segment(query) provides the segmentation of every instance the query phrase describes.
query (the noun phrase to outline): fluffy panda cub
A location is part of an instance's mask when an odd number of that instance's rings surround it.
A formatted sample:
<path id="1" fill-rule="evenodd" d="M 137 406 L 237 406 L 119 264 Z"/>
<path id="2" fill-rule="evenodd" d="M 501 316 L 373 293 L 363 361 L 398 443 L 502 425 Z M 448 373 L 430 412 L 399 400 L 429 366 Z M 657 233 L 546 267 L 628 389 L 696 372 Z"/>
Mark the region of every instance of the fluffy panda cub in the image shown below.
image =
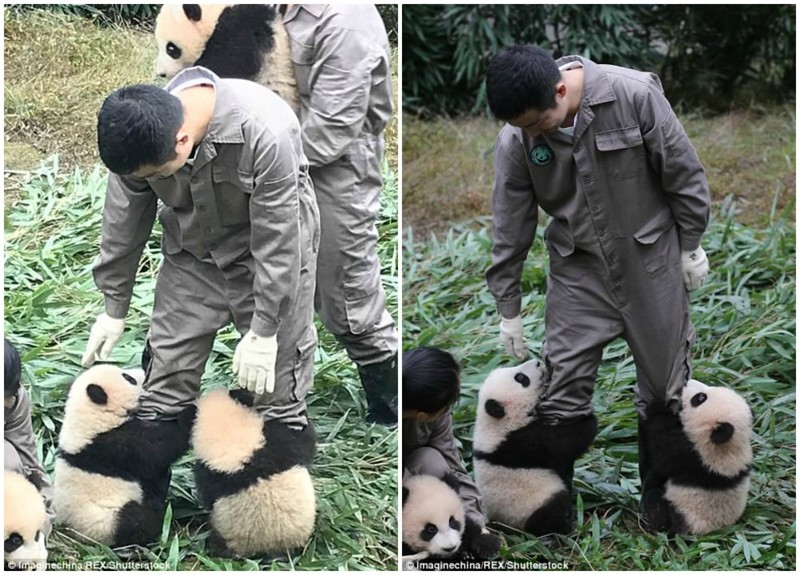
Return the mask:
<path id="1" fill-rule="evenodd" d="M 138 369 L 139 379 L 114 365 L 102 364 L 93 367 L 81 374 L 71 386 L 66 403 L 63 425 L 59 437 L 59 452 L 55 463 L 54 504 L 60 522 L 95 540 L 111 546 L 153 543 L 160 534 L 169 482 L 169 467 L 187 449 L 189 434 L 194 416 L 194 407 L 183 410 L 177 421 L 153 422 L 136 419 L 134 414 L 139 405 L 143 375 Z"/>
<path id="2" fill-rule="evenodd" d="M 236 555 L 244 557 L 281 553 L 304 546 L 312 534 L 315 520 L 315 494 L 308 468 L 316 451 L 316 435 L 310 423 L 301 431 L 291 429 L 279 421 L 265 420 L 252 408 L 254 396 L 245 390 L 226 391 L 218 388 L 199 399 L 197 419 L 191 442 L 196 453 L 195 478 L 201 504 L 211 509 L 212 534 L 208 541 L 210 551 L 223 556 Z"/>
<path id="3" fill-rule="evenodd" d="M 752 411 L 744 399 L 734 391 L 723 387 L 710 387 L 696 380 L 689 380 L 682 393 L 680 414 L 676 416 L 662 404 L 649 407 L 646 423 L 653 470 L 667 480 L 662 493 L 650 494 L 643 504 L 653 519 L 655 529 L 672 533 L 705 534 L 734 524 L 744 513 L 750 482 L 750 471 L 753 457 L 750 439 L 752 427 Z"/>
<path id="4" fill-rule="evenodd" d="M 46 519 L 45 505 L 42 496 L 33 484 L 21 474 L 5 470 L 4 475 L 4 570 L 44 570 L 46 566 L 47 552 L 43 530 Z"/>
<path id="5" fill-rule="evenodd" d="M 587 450 L 596 433 L 597 425 L 596 418 L 592 416 L 567 425 L 549 426 L 534 418 L 546 370 L 535 358 L 517 367 L 498 368 L 490 374 L 480 389 L 473 447 L 475 478 L 489 519 L 538 536 L 550 533 L 569 533 L 572 529 L 571 496 L 573 462 Z"/>
<path id="6" fill-rule="evenodd" d="M 170 79 L 183 69 L 196 65 L 206 67 L 222 78 L 237 78 L 255 81 L 273 90 L 298 113 L 299 107 L 297 85 L 290 56 L 289 39 L 280 16 L 274 6 L 250 4 L 235 5 L 221 4 L 165 4 L 156 19 L 155 35 L 158 46 L 156 74 Z"/>
<path id="7" fill-rule="evenodd" d="M 441 479 L 430 475 L 412 475 L 403 480 L 402 521 L 402 535 L 404 567 L 408 561 L 421 560 L 453 559 L 461 548 L 465 527 L 465 510 L 457 491 L 459 487 L 458 480 L 450 474 Z"/>

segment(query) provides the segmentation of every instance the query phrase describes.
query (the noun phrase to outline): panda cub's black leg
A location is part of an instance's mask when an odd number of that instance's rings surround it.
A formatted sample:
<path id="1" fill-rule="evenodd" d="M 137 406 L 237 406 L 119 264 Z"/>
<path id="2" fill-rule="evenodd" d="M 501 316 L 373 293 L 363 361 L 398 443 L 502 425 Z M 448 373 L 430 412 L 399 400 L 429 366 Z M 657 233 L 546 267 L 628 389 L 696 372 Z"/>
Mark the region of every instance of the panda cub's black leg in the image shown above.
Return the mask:
<path id="1" fill-rule="evenodd" d="M 541 536 L 554 533 L 565 534 L 569 534 L 572 530 L 572 515 L 571 496 L 570 491 L 565 489 L 559 492 L 533 513 L 528 519 L 525 524 L 525 531 L 537 536 Z"/>
<path id="2" fill-rule="evenodd" d="M 218 557 L 235 557 L 235 553 L 228 547 L 226 542 L 216 529 L 212 529 L 211 533 L 206 542 L 206 549 L 211 554 Z"/>
<path id="3" fill-rule="evenodd" d="M 116 531 L 113 544 L 115 547 L 135 544 L 145 546 L 157 542 L 160 536 L 166 505 L 164 500 L 157 498 L 146 498 L 142 503 L 134 502 L 127 503 L 119 512 Z"/>

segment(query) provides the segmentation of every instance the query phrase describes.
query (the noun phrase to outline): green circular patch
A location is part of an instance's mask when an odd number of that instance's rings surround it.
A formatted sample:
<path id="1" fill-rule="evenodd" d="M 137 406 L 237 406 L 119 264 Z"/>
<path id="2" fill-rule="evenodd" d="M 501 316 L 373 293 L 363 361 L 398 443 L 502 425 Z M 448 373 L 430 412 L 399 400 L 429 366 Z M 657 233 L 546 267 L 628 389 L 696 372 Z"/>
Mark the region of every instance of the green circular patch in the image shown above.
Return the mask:
<path id="1" fill-rule="evenodd" d="M 530 153 L 530 159 L 533 164 L 539 166 L 545 166 L 550 164 L 553 160 L 554 154 L 551 148 L 546 145 L 538 145 L 533 148 Z"/>

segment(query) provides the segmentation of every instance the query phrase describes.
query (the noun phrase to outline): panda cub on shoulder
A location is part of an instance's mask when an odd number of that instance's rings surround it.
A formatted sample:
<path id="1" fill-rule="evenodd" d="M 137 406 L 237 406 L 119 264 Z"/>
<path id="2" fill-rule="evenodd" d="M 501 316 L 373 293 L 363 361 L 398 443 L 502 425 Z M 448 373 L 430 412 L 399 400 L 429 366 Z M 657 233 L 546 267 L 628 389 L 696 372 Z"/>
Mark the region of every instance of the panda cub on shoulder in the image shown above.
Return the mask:
<path id="1" fill-rule="evenodd" d="M 410 475 L 403 480 L 402 521 L 403 562 L 419 560 L 454 559 L 461 550 L 466 524 L 466 516 L 464 506 L 458 493 L 459 485 L 457 478 L 449 474 L 441 479 L 432 475 Z"/>
<path id="2" fill-rule="evenodd" d="M 139 406 L 144 376 L 141 370 L 127 372 L 114 365 L 99 364 L 82 373 L 70 387 L 66 403 L 63 423 L 59 437 L 59 451 L 55 462 L 54 505 L 59 521 L 92 539 L 111 546 L 152 543 L 158 539 L 161 529 L 169 483 L 169 468 L 188 448 L 189 434 L 194 417 L 194 407 L 187 408 L 178 417 L 177 421 L 145 421 L 135 418 L 135 412 Z"/>
<path id="3" fill-rule="evenodd" d="M 310 422 L 301 430 L 294 430 L 278 420 L 264 420 L 253 407 L 254 397 L 249 391 L 216 389 L 203 396 L 198 402 L 197 419 L 192 438 L 196 457 L 195 480 L 201 503 L 211 510 L 212 534 L 208 541 L 210 551 L 221 556 L 237 555 L 243 557 L 280 553 L 304 546 L 312 535 L 315 519 L 315 495 L 309 469 L 316 450 L 316 435 Z"/>
<path id="4" fill-rule="evenodd" d="M 597 431 L 597 422 L 594 415 L 566 425 L 550 426 L 535 418 L 545 373 L 544 365 L 534 359 L 516 367 L 494 369 L 479 390 L 473 449 L 475 478 L 489 519 L 538 536 L 550 533 L 569 533 L 572 529 L 571 489 L 573 466 L 576 459 L 587 450 Z"/>
<path id="5" fill-rule="evenodd" d="M 282 19 L 275 6 L 259 4 L 164 4 L 156 19 L 155 35 L 158 47 L 156 74 L 170 79 L 183 69 L 194 66 L 204 66 L 221 77 L 251 80 L 270 88 L 289 104 L 295 112 L 299 112 L 299 100 L 293 66 L 290 55 L 290 43 Z"/>
<path id="6" fill-rule="evenodd" d="M 42 570 L 46 569 L 47 553 L 44 531 L 46 519 L 46 508 L 42 496 L 34 485 L 20 473 L 4 471 L 4 570 Z"/>
<path id="7" fill-rule="evenodd" d="M 649 515 L 657 518 L 652 528 L 673 533 L 705 534 L 734 524 L 744 513 L 750 482 L 750 473 L 753 456 L 750 439 L 753 422 L 752 412 L 745 399 L 731 389 L 708 386 L 696 380 L 689 380 L 682 392 L 680 414 L 676 417 L 665 405 L 659 404 L 649 406 L 646 423 L 653 470 L 667 480 L 661 496 L 665 502 L 652 499 L 643 501 L 643 506 L 661 512 Z"/>

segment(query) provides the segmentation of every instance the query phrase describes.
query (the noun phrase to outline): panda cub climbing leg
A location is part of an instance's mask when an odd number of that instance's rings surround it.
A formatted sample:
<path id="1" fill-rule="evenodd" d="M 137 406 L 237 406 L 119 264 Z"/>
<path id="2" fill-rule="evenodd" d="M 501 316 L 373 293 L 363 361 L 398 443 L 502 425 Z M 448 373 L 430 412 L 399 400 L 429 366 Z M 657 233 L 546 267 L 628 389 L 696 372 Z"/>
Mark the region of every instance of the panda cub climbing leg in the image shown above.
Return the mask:
<path id="1" fill-rule="evenodd" d="M 682 391 L 680 412 L 675 416 L 663 403 L 649 406 L 644 424 L 653 472 L 663 477 L 663 489 L 644 491 L 642 505 L 645 519 L 651 529 L 673 533 L 705 534 L 734 524 L 744 513 L 750 482 L 750 473 L 753 455 L 750 440 L 753 421 L 752 411 L 744 399 L 734 391 L 721 387 L 710 387 L 696 380 L 690 380 Z"/>
<path id="2" fill-rule="evenodd" d="M 476 483 L 481 493 L 489 519 L 539 536 L 551 533 L 569 533 L 572 529 L 572 477 L 575 460 L 588 449 L 597 432 L 597 422 L 594 415 L 559 425 L 547 425 L 537 418 L 536 409 L 540 399 L 545 370 L 538 360 L 531 360 L 517 367 L 495 369 L 488 377 L 479 391 L 477 417 L 474 435 L 474 464 Z"/>
<path id="3" fill-rule="evenodd" d="M 293 430 L 280 421 L 263 419 L 253 407 L 254 395 L 246 390 L 227 391 L 217 388 L 203 396 L 198 402 L 198 411 L 192 441 L 196 456 L 195 477 L 201 503 L 211 509 L 212 536 L 209 540 L 210 551 L 222 556 L 236 555 L 246 557 L 268 554 L 278 554 L 304 546 L 312 534 L 315 520 L 315 496 L 309 470 L 316 448 L 316 435 L 310 423 L 301 430 Z"/>

